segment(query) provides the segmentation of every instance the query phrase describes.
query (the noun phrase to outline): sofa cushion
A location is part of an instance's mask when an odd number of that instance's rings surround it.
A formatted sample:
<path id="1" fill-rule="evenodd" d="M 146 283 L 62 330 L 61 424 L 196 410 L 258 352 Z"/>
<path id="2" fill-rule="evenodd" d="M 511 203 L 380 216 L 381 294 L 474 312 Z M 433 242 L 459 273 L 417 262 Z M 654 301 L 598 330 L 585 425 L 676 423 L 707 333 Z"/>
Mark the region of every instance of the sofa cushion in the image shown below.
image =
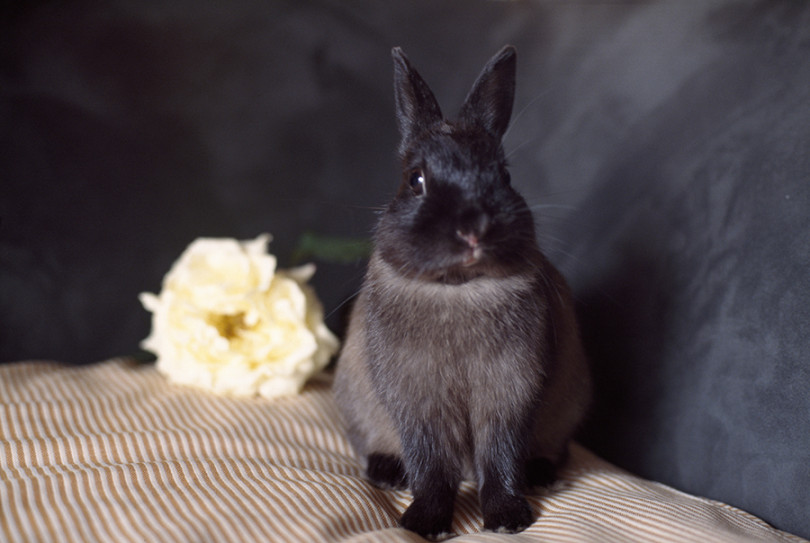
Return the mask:
<path id="1" fill-rule="evenodd" d="M 228 398 L 168 383 L 152 366 L 118 359 L 79 368 L 39 361 L 0 366 L 0 502 L 3 511 L 0 536 L 4 541 L 279 541 L 416 541 L 416 536 L 397 527 L 397 520 L 409 503 L 410 493 L 378 490 L 362 478 L 361 467 L 344 436 L 329 387 L 331 376 L 321 375 L 298 396 L 274 400 Z M 744 512 L 721 503 L 688 495 L 619 470 L 580 446 L 573 445 L 571 459 L 554 488 L 529 500 L 539 519 L 521 535 L 521 541 L 729 541 L 799 541 Z M 464 482 L 459 496 L 453 528 L 462 541 L 515 541 L 514 535 L 480 534 L 482 522 L 473 483 Z"/>

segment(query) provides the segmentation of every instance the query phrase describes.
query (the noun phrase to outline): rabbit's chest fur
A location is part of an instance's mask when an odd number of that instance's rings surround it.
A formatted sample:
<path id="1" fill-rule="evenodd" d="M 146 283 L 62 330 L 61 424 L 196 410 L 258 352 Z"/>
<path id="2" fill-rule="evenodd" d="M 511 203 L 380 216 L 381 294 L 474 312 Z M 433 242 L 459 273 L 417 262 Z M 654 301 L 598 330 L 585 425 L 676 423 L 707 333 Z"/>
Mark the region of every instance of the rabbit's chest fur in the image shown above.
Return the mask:
<path id="1" fill-rule="evenodd" d="M 537 292 L 536 281 L 530 276 L 499 278 L 481 277 L 460 285 L 447 285 L 399 276 L 384 264 L 378 264 L 366 285 L 367 323 L 370 373 L 378 394 L 395 419 L 404 425 L 430 423 L 436 425 L 439 439 L 447 441 L 448 447 L 468 462 L 479 439 L 478 433 L 491 426 L 493 421 L 510 421 L 531 412 L 539 396 L 543 373 L 542 363 L 545 304 Z"/>
<path id="2" fill-rule="evenodd" d="M 377 273 L 371 274 L 365 290 L 368 302 L 368 326 L 374 328 L 392 344 L 397 344 L 424 357 L 422 365 L 435 363 L 433 359 L 448 358 L 452 353 L 462 360 L 494 354 L 504 348 L 522 350 L 536 346 L 543 328 L 542 317 L 546 310 L 545 303 L 538 294 L 535 278 L 529 274 L 502 278 L 481 277 L 461 284 L 445 284 L 420 280 L 398 275 L 385 263 L 377 265 Z"/>

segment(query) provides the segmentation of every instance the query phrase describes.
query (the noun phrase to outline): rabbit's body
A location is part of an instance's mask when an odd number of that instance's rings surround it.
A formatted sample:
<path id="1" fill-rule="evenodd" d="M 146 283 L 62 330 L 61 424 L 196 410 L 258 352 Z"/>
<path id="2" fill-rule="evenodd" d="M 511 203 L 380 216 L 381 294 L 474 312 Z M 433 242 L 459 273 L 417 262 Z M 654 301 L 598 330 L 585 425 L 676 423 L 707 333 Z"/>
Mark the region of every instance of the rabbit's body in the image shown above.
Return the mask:
<path id="1" fill-rule="evenodd" d="M 366 279 L 354 306 L 335 381 L 335 393 L 355 449 L 365 459 L 368 477 L 379 486 L 410 486 L 415 500 L 402 519 L 402 526 L 434 538 L 450 531 L 455 493 L 462 477 L 478 481 L 485 529 L 517 531 L 529 526 L 534 516 L 522 493 L 528 484 L 547 483 L 566 455 L 567 446 L 590 401 L 590 382 L 567 284 L 537 248 L 531 211 L 509 182 L 500 141 L 510 116 L 514 82 L 514 51 L 508 47 L 491 60 L 468 96 L 458 122 L 444 121 L 430 91 L 402 54 L 395 49 L 398 114 L 402 133 L 403 185 L 379 222 Z"/>

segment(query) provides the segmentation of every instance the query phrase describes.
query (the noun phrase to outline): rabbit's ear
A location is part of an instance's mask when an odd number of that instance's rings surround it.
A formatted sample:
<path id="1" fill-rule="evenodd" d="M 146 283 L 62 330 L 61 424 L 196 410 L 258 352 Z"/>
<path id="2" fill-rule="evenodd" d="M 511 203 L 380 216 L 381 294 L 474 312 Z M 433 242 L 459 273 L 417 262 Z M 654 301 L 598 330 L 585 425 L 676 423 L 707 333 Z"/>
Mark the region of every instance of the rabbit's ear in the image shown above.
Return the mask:
<path id="1" fill-rule="evenodd" d="M 427 84 L 413 67 L 399 46 L 392 49 L 392 55 L 394 62 L 394 86 L 396 106 L 396 113 L 403 144 L 430 126 L 442 120 L 442 115 L 439 105 Z"/>
<path id="2" fill-rule="evenodd" d="M 481 124 L 491 134 L 500 140 L 508 127 L 512 111 L 515 89 L 516 51 L 514 47 L 507 45 L 498 52 L 485 66 L 466 98 L 460 113 L 460 120 Z"/>

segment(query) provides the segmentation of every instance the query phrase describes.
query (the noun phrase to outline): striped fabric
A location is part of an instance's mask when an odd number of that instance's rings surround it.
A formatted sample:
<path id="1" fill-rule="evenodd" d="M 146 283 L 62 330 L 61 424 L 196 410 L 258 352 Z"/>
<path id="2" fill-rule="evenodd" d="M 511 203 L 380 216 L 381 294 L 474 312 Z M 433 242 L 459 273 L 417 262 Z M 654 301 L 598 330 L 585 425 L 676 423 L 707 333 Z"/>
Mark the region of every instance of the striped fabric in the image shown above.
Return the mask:
<path id="1" fill-rule="evenodd" d="M 409 493 L 378 490 L 362 480 L 359 465 L 341 431 L 326 376 L 309 385 L 302 396 L 274 401 L 224 398 L 168 384 L 151 365 L 136 365 L 121 359 L 78 368 L 31 362 L 0 366 L 0 542 L 189 542 L 332 541 L 359 542 L 420 541 L 419 537 L 396 527 L 396 520 L 409 503 Z M 459 496 L 454 527 L 459 542 L 692 541 L 803 541 L 797 537 L 775 530 L 753 516 L 720 503 L 694 497 L 623 472 L 575 445 L 570 463 L 554 490 L 530 499 L 539 516 L 534 525 L 520 535 L 482 533 L 474 486 L 465 482 Z"/>

